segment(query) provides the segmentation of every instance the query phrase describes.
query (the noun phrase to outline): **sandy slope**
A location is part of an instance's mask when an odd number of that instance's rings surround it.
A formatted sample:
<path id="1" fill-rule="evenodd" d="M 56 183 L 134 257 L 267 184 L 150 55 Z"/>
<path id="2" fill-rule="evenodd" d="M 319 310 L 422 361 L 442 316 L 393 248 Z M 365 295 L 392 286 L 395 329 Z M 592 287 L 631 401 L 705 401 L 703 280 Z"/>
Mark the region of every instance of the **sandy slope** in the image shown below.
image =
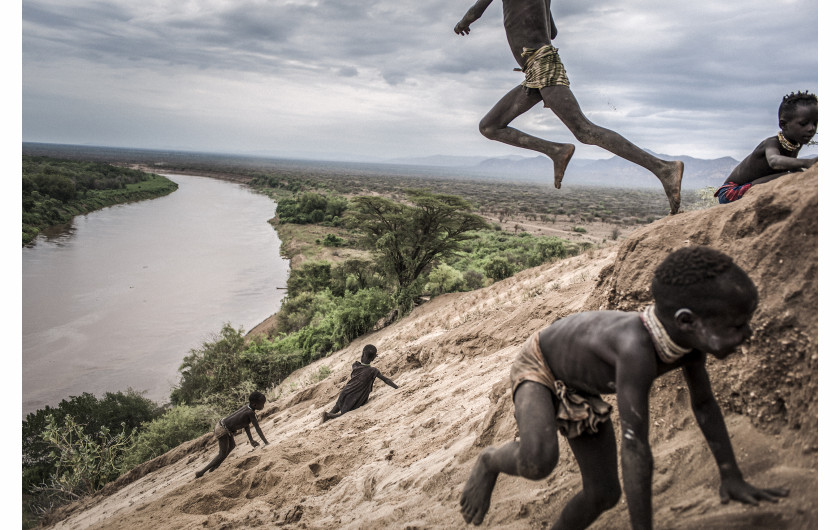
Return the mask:
<path id="1" fill-rule="evenodd" d="M 648 289 L 652 268 L 671 250 L 688 243 L 705 244 L 730 252 L 755 280 L 762 298 L 754 321 L 756 334 L 738 356 L 724 362 L 711 360 L 710 371 L 744 476 L 758 485 L 791 487 L 790 498 L 756 507 L 718 503 L 716 467 L 689 411 L 686 390 L 678 374 L 668 374 L 652 391 L 652 441 L 655 461 L 654 482 L 655 524 L 660 528 L 815 528 L 817 524 L 817 192 L 817 170 L 755 188 L 740 202 L 667 218 L 635 231 L 623 244 L 529 270 L 479 291 L 437 297 L 405 319 L 356 341 L 351 346 L 291 376 L 260 418 L 270 446 L 252 450 L 240 435 L 238 447 L 219 469 L 196 481 L 192 474 L 216 453 L 207 436 L 184 445 L 123 477 L 98 495 L 66 509 L 55 528 L 277 528 L 464 528 L 458 509 L 458 497 L 480 448 L 509 441 L 517 434 L 507 377 L 514 350 L 528 335 L 561 316 L 585 309 L 612 308 L 637 310 L 650 300 Z M 561 442 L 561 461 L 551 478 L 537 482 L 502 476 L 483 526 L 520 529 L 549 526 L 581 481 L 567 445 Z M 379 346 L 378 367 L 400 385 L 398 391 L 377 382 L 368 405 L 321 426 L 319 412 L 331 406 L 365 342 Z M 624 501 L 597 521 L 594 528 L 624 528 L 629 522 Z M 333 374 L 322 382 L 289 392 L 290 383 L 304 385 L 310 373 L 325 365 Z"/>

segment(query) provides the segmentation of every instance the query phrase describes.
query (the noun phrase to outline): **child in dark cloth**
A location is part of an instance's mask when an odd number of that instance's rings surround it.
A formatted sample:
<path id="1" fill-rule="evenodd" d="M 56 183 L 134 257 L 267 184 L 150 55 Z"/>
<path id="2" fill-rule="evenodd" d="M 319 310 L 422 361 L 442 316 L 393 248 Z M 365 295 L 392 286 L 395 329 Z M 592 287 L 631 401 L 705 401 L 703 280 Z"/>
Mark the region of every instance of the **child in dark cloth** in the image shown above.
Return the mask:
<path id="1" fill-rule="evenodd" d="M 807 92 L 788 93 L 783 99 L 778 112 L 780 132 L 762 141 L 731 173 L 724 184 L 715 191 L 714 195 L 722 205 L 740 199 L 753 185 L 769 182 L 781 176 L 809 168 L 817 163 L 817 158 L 801 159 L 797 158 L 802 146 L 808 143 L 816 133 L 818 118 L 818 102 L 816 96 Z"/>
<path id="2" fill-rule="evenodd" d="M 616 439 L 610 415 L 612 406 L 600 399 L 601 394 L 616 393 L 622 445 L 621 458 L 624 488 L 632 528 L 652 528 L 652 456 L 649 440 L 649 394 L 654 378 L 680 368 L 689 390 L 693 412 L 719 468 L 721 502 L 732 499 L 751 504 L 788 495 L 785 489 L 760 489 L 745 482 L 738 467 L 723 417 L 713 393 L 705 366 L 707 353 L 724 360 L 751 335 L 750 321 L 758 303 L 757 289 L 745 272 L 726 255 L 706 247 L 684 247 L 670 254 L 655 271 L 652 287 L 654 303 L 641 312 L 601 311 L 578 313 L 558 320 L 530 337 L 511 366 L 514 408 L 520 439 L 481 451 L 459 501 L 466 523 L 480 524 L 489 508 L 492 491 L 499 472 L 534 480 L 547 477 L 558 462 L 558 439 L 555 428 L 566 437 L 580 468 L 583 489 L 570 499 L 552 528 L 583 529 L 619 502 L 622 492 L 618 474 Z"/>
<path id="3" fill-rule="evenodd" d="M 371 362 L 376 358 L 377 350 L 375 346 L 369 344 L 363 347 L 361 362 L 357 361 L 353 363 L 350 379 L 340 393 L 335 406 L 328 412 L 322 412 L 322 422 L 336 418 L 363 405 L 367 402 L 376 377 L 395 389 L 399 387 L 392 380 L 385 376 L 376 368 L 370 366 Z"/>
<path id="4" fill-rule="evenodd" d="M 200 478 L 207 472 L 213 472 L 226 458 L 235 446 L 234 435 L 243 427 L 252 446 L 256 448 L 259 444 L 253 439 L 248 424 L 252 424 L 265 445 L 268 443 L 258 424 L 255 412 L 263 409 L 266 401 L 266 396 L 259 392 L 252 392 L 249 397 L 249 403 L 245 405 L 227 417 L 219 421 L 215 428 L 213 433 L 219 444 L 219 453 L 207 466 L 195 474 L 196 478 Z"/>

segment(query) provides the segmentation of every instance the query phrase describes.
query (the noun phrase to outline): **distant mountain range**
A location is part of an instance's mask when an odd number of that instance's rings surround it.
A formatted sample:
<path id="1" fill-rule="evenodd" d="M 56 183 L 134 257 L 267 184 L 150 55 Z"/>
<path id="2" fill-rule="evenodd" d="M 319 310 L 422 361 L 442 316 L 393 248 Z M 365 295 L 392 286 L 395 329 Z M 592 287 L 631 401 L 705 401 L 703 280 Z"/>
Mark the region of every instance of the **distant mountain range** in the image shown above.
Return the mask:
<path id="1" fill-rule="evenodd" d="M 502 180 L 506 182 L 553 184 L 553 164 L 547 157 L 540 155 L 531 157 L 516 155 L 490 158 L 478 156 L 448 156 L 440 155 L 411 158 L 398 158 L 366 162 L 353 162 L 294 160 L 280 158 L 212 153 L 186 152 L 148 149 L 104 147 L 23 142 L 22 147 L 23 154 L 67 157 L 73 159 L 99 160 L 108 162 L 117 161 L 148 164 L 157 161 L 170 164 L 185 163 L 232 163 L 246 167 L 274 168 L 314 166 L 379 174 L 392 173 L 438 178 L 458 178 Z M 570 185 L 627 188 L 657 188 L 661 185 L 648 171 L 618 157 L 597 160 L 573 157 L 567 169 L 563 184 Z M 711 160 L 682 156 L 675 157 L 651 153 L 662 159 L 684 161 L 685 167 L 682 188 L 691 189 L 721 185 L 738 162 L 730 156 Z"/>
<path id="2" fill-rule="evenodd" d="M 500 177 L 525 182 L 552 182 L 553 166 L 550 159 L 541 155 L 530 157 L 516 155 L 491 158 L 468 156 L 439 156 L 391 159 L 387 163 L 406 165 L 455 169 L 474 176 Z M 646 170 L 619 157 L 615 156 L 607 159 L 592 159 L 572 158 L 566 172 L 563 184 L 631 188 L 660 187 L 659 182 Z M 658 157 L 667 160 L 682 160 L 685 165 L 682 188 L 691 189 L 721 185 L 738 162 L 735 158 L 700 159 L 688 156 L 671 156 L 651 153 Z"/>

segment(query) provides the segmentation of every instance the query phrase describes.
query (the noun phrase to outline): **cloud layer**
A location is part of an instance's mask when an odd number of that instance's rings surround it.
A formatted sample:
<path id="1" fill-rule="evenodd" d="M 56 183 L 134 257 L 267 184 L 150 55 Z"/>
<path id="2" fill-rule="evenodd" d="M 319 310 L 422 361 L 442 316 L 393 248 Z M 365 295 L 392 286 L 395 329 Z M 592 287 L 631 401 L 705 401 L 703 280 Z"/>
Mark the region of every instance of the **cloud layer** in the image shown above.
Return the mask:
<path id="1" fill-rule="evenodd" d="M 157 0 L 28 0 L 23 3 L 23 140 L 33 141 L 266 154 L 279 156 L 336 159 L 444 155 L 533 154 L 487 140 L 478 133 L 477 123 L 501 96 L 521 81 L 503 32 L 500 0 L 496 1 L 473 26 L 470 36 L 457 36 L 452 29 L 471 3 L 456 1 L 397 2 L 345 0 L 188 0 L 180 3 Z M 745 156 L 759 141 L 777 130 L 776 110 L 783 94 L 797 90 L 817 91 L 817 1 L 783 0 L 691 3 L 656 0 L 586 2 L 555 2 L 552 11 L 560 33 L 554 41 L 568 70 L 574 92 L 588 118 L 655 152 L 703 157 Z M 557 118 L 541 105 L 514 121 L 514 126 L 561 142 L 574 140 Z M 606 156 L 598 148 L 579 147 L 580 156 Z"/>

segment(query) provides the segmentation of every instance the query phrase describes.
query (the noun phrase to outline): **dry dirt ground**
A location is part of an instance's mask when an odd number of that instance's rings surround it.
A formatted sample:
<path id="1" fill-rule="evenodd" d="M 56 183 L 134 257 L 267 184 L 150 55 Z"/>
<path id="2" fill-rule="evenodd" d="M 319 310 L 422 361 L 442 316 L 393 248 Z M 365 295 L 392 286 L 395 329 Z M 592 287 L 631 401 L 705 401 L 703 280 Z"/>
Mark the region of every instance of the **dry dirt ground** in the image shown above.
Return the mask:
<path id="1" fill-rule="evenodd" d="M 654 521 L 657 528 L 817 528 L 817 169 L 754 188 L 739 202 L 666 218 L 634 231 L 620 244 L 531 269 L 481 290 L 441 296 L 417 308 L 410 316 L 353 342 L 349 347 L 297 372 L 284 382 L 259 417 L 270 445 L 253 450 L 240 435 L 237 448 L 218 470 L 196 480 L 192 474 L 216 454 L 208 435 L 185 444 L 127 474 L 95 496 L 62 510 L 54 528 L 365 528 L 466 528 L 458 511 L 458 498 L 480 449 L 503 443 L 517 436 L 507 373 L 518 346 L 531 334 L 563 315 L 590 309 L 638 310 L 650 301 L 649 284 L 653 268 L 672 250 L 687 244 L 705 244 L 727 252 L 752 276 L 762 297 L 754 319 L 755 336 L 727 361 L 710 360 L 709 371 L 744 476 L 755 485 L 789 487 L 792 494 L 778 503 L 755 506 L 719 503 L 717 468 L 691 414 L 686 390 L 679 373 L 671 373 L 657 383 L 651 393 L 651 440 L 654 457 Z M 484 527 L 521 529 L 548 528 L 580 484 L 580 476 L 567 444 L 561 443 L 560 463 L 548 479 L 536 482 L 502 475 L 496 487 Z M 379 346 L 378 367 L 401 386 L 397 390 L 377 382 L 368 405 L 322 425 L 319 413 L 332 405 L 366 342 Z M 630 526 L 624 500 L 594 523 L 593 528 L 610 529 Z M 332 370 L 322 382 L 306 384 L 322 365 Z"/>

